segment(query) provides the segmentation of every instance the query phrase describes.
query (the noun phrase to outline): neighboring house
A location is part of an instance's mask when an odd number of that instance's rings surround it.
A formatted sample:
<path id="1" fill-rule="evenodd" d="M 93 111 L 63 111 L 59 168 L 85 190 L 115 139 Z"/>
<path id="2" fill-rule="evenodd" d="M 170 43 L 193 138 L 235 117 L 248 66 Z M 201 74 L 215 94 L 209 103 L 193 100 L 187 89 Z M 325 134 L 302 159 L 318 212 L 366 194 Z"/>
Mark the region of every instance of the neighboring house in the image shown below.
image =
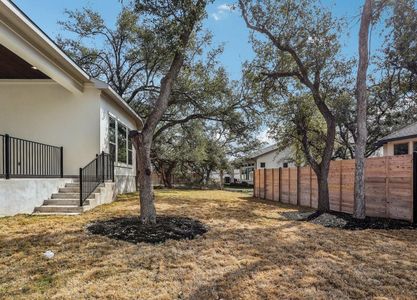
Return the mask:
<path id="1" fill-rule="evenodd" d="M 255 166 L 255 161 L 251 159 L 249 159 L 242 163 L 242 164 L 240 167 L 240 182 L 242 183 L 246 183 L 252 185 L 253 183 L 253 178 Z"/>
<path id="2" fill-rule="evenodd" d="M 12 215 L 18 213 L 30 213 L 46 200 L 43 206 L 50 206 L 37 210 L 45 212 L 79 212 L 84 210 L 81 204 L 93 204 L 92 198 L 101 190 L 95 188 L 100 184 L 104 187 L 110 186 L 112 191 L 102 190 L 110 202 L 116 193 L 136 191 L 135 176 L 135 152 L 128 138 L 129 130 L 141 130 L 142 122 L 139 116 L 125 103 L 121 97 L 104 82 L 91 78 L 79 67 L 43 32 L 21 11 L 8 0 L 0 0 L 0 215 Z M 56 199 L 71 199 L 72 201 L 60 201 Z M 114 179 L 114 184 L 104 184 Z M 82 183 L 78 183 L 81 171 Z M 98 204 L 105 200 L 96 199 Z M 59 195 L 59 191 L 67 195 Z"/>
<path id="3" fill-rule="evenodd" d="M 252 155 L 250 157 L 254 162 L 255 169 L 266 168 L 270 169 L 273 168 L 287 167 L 291 167 L 295 165 L 292 161 L 290 148 L 287 148 L 282 151 L 278 151 L 278 147 L 275 145 L 271 145 L 256 152 Z"/>
<path id="4" fill-rule="evenodd" d="M 383 147 L 383 155 L 387 156 L 409 154 L 417 150 L 417 122 L 396 131 L 386 136 L 379 141 L 378 144 Z"/>
<path id="5" fill-rule="evenodd" d="M 236 183 L 240 182 L 239 181 L 240 175 L 240 170 L 238 169 L 234 169 L 233 172 L 224 171 L 223 174 L 223 179 L 225 184 Z M 213 171 L 210 177 L 213 180 L 218 183 L 220 183 L 220 172 L 218 171 Z"/>

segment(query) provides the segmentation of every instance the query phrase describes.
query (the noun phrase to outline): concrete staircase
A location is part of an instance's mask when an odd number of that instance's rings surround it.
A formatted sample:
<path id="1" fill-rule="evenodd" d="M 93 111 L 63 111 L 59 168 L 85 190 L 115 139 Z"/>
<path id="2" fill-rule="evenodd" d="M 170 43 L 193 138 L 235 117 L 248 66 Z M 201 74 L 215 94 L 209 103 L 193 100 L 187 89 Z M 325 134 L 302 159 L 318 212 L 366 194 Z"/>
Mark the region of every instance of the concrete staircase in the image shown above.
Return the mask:
<path id="1" fill-rule="evenodd" d="M 51 195 L 50 199 L 45 200 L 41 206 L 35 208 L 34 214 L 39 215 L 78 215 L 85 211 L 89 210 L 103 203 L 111 202 L 115 198 L 114 189 L 114 183 L 107 182 L 99 185 L 93 193 L 84 201 L 83 206 L 80 206 L 80 187 L 78 179 L 76 179 L 71 183 L 66 183 L 65 187 L 59 188 L 58 192 Z M 112 194 L 109 202 L 110 193 Z"/>

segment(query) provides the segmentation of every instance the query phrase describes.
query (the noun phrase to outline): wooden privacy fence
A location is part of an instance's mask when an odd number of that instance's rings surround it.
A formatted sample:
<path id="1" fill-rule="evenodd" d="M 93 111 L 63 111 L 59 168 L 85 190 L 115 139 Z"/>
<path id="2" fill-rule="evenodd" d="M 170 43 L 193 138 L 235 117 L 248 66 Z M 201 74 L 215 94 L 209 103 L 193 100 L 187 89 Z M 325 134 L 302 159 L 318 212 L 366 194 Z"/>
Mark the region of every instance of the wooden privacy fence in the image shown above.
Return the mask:
<path id="1" fill-rule="evenodd" d="M 365 168 L 365 188 L 366 214 L 370 216 L 413 221 L 414 195 L 413 186 L 417 180 L 413 174 L 415 170 L 416 158 L 413 165 L 413 155 L 402 155 L 371 158 L 366 159 Z M 260 198 L 296 205 L 317 208 L 318 198 L 317 177 L 310 166 L 305 167 L 270 169 L 259 169 L 255 170 L 254 196 Z M 339 160 L 331 162 L 328 180 L 329 188 L 330 210 L 353 214 L 355 160 Z"/>

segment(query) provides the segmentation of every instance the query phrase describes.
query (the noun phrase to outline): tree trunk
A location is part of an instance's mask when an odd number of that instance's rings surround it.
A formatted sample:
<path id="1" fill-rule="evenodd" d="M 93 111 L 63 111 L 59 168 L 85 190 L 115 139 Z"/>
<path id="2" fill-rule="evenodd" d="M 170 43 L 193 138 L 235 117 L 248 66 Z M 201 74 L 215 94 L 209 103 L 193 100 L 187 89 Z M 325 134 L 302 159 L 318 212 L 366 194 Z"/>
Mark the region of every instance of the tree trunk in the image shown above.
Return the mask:
<path id="1" fill-rule="evenodd" d="M 222 168 L 220 171 L 220 189 L 223 190 L 224 186 L 224 172 Z"/>
<path id="2" fill-rule="evenodd" d="M 365 157 L 367 134 L 366 120 L 367 118 L 367 86 L 366 82 L 368 63 L 368 45 L 369 31 L 372 15 L 372 0 L 366 0 L 363 10 L 361 20 L 359 36 L 359 65 L 357 75 L 357 88 L 356 92 L 357 100 L 357 136 L 355 154 L 355 177 L 354 210 L 353 217 L 360 219 L 364 219 L 366 215 L 365 206 L 365 180 L 364 176 L 365 170 Z"/>
<path id="3" fill-rule="evenodd" d="M 137 170 L 139 186 L 140 210 L 140 222 L 143 224 L 152 224 L 156 223 L 156 212 L 154 204 L 154 195 L 152 179 L 152 168 L 150 155 L 151 151 L 152 137 L 144 138 L 144 134 L 134 131 L 130 133 L 137 155 L 138 163 L 138 170 Z"/>
<path id="4" fill-rule="evenodd" d="M 320 172 L 316 173 L 317 178 L 318 190 L 318 206 L 317 210 L 320 212 L 328 212 L 330 209 L 329 197 L 328 178 L 328 167 L 326 171 L 326 168 L 321 168 Z"/>
<path id="5" fill-rule="evenodd" d="M 169 162 L 162 162 L 160 169 L 160 174 L 165 188 L 172 188 L 172 173 L 175 167 L 175 163 Z"/>

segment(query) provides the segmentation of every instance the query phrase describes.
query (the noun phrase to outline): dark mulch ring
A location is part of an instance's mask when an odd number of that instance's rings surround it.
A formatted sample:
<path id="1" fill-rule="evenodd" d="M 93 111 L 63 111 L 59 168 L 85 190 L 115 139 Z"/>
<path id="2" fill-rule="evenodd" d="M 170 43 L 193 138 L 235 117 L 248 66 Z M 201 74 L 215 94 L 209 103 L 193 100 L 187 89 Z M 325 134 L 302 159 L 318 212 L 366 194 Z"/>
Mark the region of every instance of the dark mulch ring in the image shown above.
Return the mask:
<path id="1" fill-rule="evenodd" d="M 87 225 L 87 231 L 91 233 L 129 242 L 136 244 L 142 242 L 155 244 L 164 242 L 170 239 L 174 240 L 189 239 L 193 239 L 207 232 L 209 228 L 199 221 L 190 218 L 178 216 L 166 216 L 162 215 L 157 217 L 157 224 L 147 225 L 140 224 L 139 217 L 126 217 L 109 219 L 109 220 L 98 221 Z"/>
<path id="2" fill-rule="evenodd" d="M 305 212 L 293 211 L 291 212 L 285 212 L 280 214 L 288 220 L 303 221 L 321 225 L 325 227 L 338 228 L 350 230 L 379 229 L 416 229 L 417 225 L 406 221 L 389 219 L 372 217 L 367 217 L 363 220 L 355 219 L 352 215 L 339 212 L 319 213 L 321 212 Z"/>

